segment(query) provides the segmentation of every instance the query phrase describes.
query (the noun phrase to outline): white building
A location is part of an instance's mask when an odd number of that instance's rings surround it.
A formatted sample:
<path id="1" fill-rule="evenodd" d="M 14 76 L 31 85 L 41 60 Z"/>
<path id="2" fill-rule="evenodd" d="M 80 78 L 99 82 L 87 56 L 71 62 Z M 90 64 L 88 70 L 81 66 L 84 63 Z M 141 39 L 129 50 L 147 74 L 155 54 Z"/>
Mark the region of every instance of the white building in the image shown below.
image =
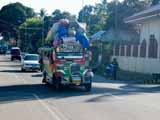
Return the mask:
<path id="1" fill-rule="evenodd" d="M 135 14 L 125 19 L 126 24 L 134 24 L 138 26 L 139 26 L 140 32 L 140 42 L 139 44 L 125 45 L 115 45 L 114 50 L 113 57 L 117 58 L 118 61 L 121 69 L 125 70 L 130 71 L 145 73 L 160 73 L 160 4 Z"/>

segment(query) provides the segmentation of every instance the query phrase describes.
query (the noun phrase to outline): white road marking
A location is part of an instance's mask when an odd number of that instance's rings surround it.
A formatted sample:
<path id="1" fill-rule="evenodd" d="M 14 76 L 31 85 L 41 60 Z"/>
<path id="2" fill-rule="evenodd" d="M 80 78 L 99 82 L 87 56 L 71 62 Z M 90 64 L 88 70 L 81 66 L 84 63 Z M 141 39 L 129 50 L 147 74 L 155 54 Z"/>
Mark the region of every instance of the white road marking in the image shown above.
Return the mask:
<path id="1" fill-rule="evenodd" d="M 40 99 L 38 95 L 34 94 L 33 95 L 41 104 L 43 106 L 49 111 L 47 112 L 51 112 L 50 113 L 54 119 L 59 120 L 67 120 L 63 115 L 63 119 L 62 119 L 56 114 L 61 114 L 56 112 L 58 112 L 58 110 L 53 106 L 51 107 L 55 109 L 53 110 L 57 111 L 55 112 L 44 102 Z"/>

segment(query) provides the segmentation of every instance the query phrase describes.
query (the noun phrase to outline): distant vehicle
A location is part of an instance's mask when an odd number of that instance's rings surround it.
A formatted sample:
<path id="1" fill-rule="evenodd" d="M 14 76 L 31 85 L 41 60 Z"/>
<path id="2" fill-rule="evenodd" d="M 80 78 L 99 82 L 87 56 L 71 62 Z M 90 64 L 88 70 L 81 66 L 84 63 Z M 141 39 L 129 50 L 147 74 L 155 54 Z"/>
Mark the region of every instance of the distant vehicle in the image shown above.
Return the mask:
<path id="1" fill-rule="evenodd" d="M 21 61 L 20 48 L 16 47 L 12 47 L 11 50 L 11 61 L 12 61 L 16 59 Z"/>
<path id="2" fill-rule="evenodd" d="M 25 55 L 29 53 L 23 52 L 21 52 L 21 60 L 24 59 Z"/>
<path id="3" fill-rule="evenodd" d="M 36 70 L 40 70 L 39 57 L 39 55 L 35 54 L 26 54 L 24 57 L 24 59 L 22 59 L 22 64 L 21 71 L 22 71 L 33 70 L 31 71 Z"/>
<path id="4" fill-rule="evenodd" d="M 6 54 L 8 48 L 6 47 L 8 46 L 0 46 L 0 54 Z"/>
<path id="5" fill-rule="evenodd" d="M 12 51 L 8 50 L 6 51 L 6 55 L 8 55 L 12 53 L 10 52 Z"/>

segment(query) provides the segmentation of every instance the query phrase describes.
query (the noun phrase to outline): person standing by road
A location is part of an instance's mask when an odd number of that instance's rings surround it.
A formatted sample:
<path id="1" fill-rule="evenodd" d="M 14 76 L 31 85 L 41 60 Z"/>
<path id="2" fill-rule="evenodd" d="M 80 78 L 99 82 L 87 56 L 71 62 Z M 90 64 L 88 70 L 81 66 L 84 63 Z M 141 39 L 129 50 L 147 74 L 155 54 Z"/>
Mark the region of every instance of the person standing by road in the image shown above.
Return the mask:
<path id="1" fill-rule="evenodd" d="M 113 74 L 113 79 L 116 80 L 117 78 L 117 72 L 119 68 L 119 65 L 116 58 L 113 58 L 112 64 L 113 66 L 113 72 L 112 76 Z"/>

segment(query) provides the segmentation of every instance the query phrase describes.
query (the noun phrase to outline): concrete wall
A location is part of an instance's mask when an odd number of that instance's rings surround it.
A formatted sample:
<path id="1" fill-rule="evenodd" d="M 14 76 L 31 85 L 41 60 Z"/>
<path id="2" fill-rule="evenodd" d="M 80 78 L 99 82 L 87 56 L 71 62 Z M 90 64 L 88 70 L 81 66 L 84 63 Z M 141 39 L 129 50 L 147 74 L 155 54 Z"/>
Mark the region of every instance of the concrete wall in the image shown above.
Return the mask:
<path id="1" fill-rule="evenodd" d="M 160 60 L 158 59 L 142 58 L 138 57 L 136 58 L 132 57 L 120 56 L 113 56 L 113 58 L 117 58 L 118 64 L 119 62 L 119 67 L 123 70 L 125 70 L 134 72 L 145 73 L 160 73 Z"/>

